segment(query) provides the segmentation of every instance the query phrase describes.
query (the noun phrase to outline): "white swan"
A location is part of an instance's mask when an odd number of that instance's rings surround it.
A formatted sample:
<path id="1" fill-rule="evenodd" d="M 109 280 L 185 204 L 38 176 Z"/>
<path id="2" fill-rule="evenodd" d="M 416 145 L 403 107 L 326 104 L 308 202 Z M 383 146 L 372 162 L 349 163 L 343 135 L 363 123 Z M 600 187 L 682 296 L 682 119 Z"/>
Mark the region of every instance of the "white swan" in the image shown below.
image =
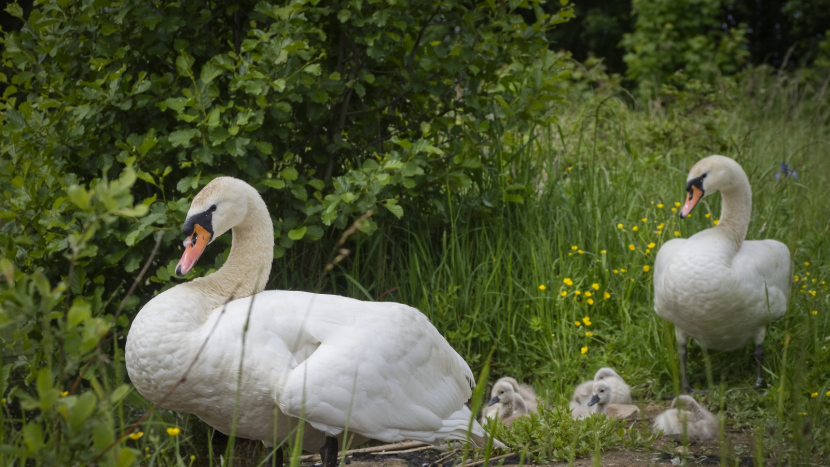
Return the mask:
<path id="1" fill-rule="evenodd" d="M 517 382 L 513 377 L 503 377 L 496 382 L 491 391 L 491 398 L 484 410 L 482 418 L 482 423 L 488 418 L 501 418 L 505 425 L 509 425 L 517 418 L 537 411 L 537 396 L 531 387 Z"/>
<path id="2" fill-rule="evenodd" d="M 609 404 L 632 404 L 629 386 L 625 382 L 612 368 L 601 368 L 596 374 L 593 383 L 591 400 L 586 404 L 592 408 L 592 413 L 600 413 L 605 414 Z"/>
<path id="3" fill-rule="evenodd" d="M 450 441 L 470 439 L 473 444 L 483 445 L 485 433 L 475 420 L 467 433 L 472 414 L 464 404 L 471 396 L 474 382 L 470 368 L 420 311 L 398 303 L 365 302 L 339 296 L 287 291 L 262 291 L 270 273 L 274 241 L 273 226 L 265 204 L 255 189 L 241 180 L 223 176 L 208 183 L 194 199 L 184 224 L 185 252 L 175 272 L 182 277 L 191 269 L 209 241 L 233 228 L 232 250 L 223 267 L 213 274 L 179 285 L 159 294 L 143 307 L 134 320 L 126 344 L 126 364 L 131 381 L 145 398 L 170 410 L 192 413 L 223 433 L 231 433 L 237 387 L 239 398 L 236 436 L 261 440 L 268 446 L 283 441 L 304 418 L 304 449 L 313 450 L 323 447 L 324 465 L 336 463 L 337 439 L 345 429 L 363 438 L 394 442 L 411 439 L 444 446 Z M 209 336 L 209 340 L 184 381 L 164 400 L 165 396 L 179 381 Z M 243 373 L 238 387 L 237 374 L 245 340 Z"/>
<path id="4" fill-rule="evenodd" d="M 718 432 L 718 422 L 716 417 L 689 395 L 680 395 L 672 402 L 671 409 L 664 411 L 655 418 L 653 429 L 654 434 L 662 431 L 664 435 L 680 435 L 685 431 L 689 439 L 714 439 Z"/>
<path id="5" fill-rule="evenodd" d="M 720 191 L 723 199 L 720 221 L 715 227 L 700 232 L 687 239 L 675 239 L 665 243 L 657 254 L 654 267 L 655 310 L 658 315 L 674 324 L 679 350 L 683 390 L 693 392 L 686 378 L 686 351 L 688 338 L 693 337 L 708 349 L 729 351 L 739 348 L 750 340 L 754 341 L 757 366 L 756 388 L 762 384 L 763 344 L 767 325 L 783 316 L 789 299 L 792 274 L 792 264 L 787 246 L 775 240 L 745 241 L 751 213 L 751 188 L 746 175 L 738 163 L 724 156 L 714 155 L 702 159 L 692 167 L 686 182 L 688 197 L 680 213 L 681 218 L 687 217 L 702 197 Z"/>
<path id="6" fill-rule="evenodd" d="M 588 405 L 592 398 L 594 381 L 590 380 L 578 385 L 575 390 L 569 405 L 573 419 L 580 419 L 588 417 L 592 412 L 590 406 Z"/>

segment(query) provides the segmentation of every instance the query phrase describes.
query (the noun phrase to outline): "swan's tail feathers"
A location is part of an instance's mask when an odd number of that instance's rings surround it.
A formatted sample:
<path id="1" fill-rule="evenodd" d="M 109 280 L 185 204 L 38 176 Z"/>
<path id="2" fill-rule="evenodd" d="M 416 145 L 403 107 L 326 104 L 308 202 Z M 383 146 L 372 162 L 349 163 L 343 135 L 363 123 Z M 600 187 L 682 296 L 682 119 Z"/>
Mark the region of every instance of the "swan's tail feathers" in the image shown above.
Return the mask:
<path id="1" fill-rule="evenodd" d="M 487 442 L 488 435 L 480 424 L 474 418 L 472 413 L 468 407 L 464 406 L 449 417 L 443 421 L 443 426 L 439 431 L 436 441 L 440 441 L 445 447 L 454 447 L 454 442 L 463 443 L 469 440 L 470 444 L 476 447 L 484 447 Z M 508 447 L 496 439 L 493 439 L 493 447 L 503 449 Z M 472 418 L 472 426 L 470 424 Z M 468 433 L 468 426 L 470 429 Z"/>

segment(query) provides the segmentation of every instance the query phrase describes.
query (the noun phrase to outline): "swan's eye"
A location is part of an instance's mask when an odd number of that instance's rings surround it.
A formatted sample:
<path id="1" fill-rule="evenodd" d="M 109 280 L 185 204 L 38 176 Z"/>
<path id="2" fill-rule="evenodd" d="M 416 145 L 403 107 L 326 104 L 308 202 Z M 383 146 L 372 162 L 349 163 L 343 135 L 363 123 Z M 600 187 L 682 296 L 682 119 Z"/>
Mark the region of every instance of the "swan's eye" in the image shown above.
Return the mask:
<path id="1" fill-rule="evenodd" d="M 217 207 L 215 204 L 211 206 L 208 211 L 211 212 L 212 212 L 216 211 Z"/>

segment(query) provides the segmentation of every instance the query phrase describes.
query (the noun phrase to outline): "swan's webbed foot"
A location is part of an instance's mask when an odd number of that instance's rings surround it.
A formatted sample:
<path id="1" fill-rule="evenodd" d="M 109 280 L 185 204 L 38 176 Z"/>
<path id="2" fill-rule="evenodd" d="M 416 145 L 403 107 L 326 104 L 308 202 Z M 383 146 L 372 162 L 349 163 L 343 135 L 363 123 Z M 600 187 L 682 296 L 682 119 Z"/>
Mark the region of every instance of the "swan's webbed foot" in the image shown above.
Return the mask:
<path id="1" fill-rule="evenodd" d="M 327 437 L 325 443 L 321 449 L 320 452 L 322 464 L 322 467 L 337 467 L 337 461 L 338 443 L 336 438 L 332 437 Z"/>

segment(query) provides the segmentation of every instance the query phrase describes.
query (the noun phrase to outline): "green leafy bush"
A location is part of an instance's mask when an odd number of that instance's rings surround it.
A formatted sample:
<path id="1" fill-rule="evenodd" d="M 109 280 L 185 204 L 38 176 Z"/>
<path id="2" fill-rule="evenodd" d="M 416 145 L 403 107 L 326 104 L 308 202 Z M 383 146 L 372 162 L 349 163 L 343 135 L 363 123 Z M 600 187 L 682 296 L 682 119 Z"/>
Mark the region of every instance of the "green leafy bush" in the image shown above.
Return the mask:
<path id="1" fill-rule="evenodd" d="M 738 27 L 723 31 L 719 17 L 724 4 L 724 0 L 633 0 L 632 12 L 636 17 L 635 32 L 624 35 L 622 43 L 627 52 L 623 59 L 626 63 L 628 76 L 641 82 L 645 80 L 661 85 L 670 75 L 681 70 L 690 78 L 712 81 L 719 73 L 736 73 L 750 56 L 746 47 L 746 26 L 742 24 Z"/>
<path id="2" fill-rule="evenodd" d="M 108 0 L 81 2 L 40 1 L 27 17 L 18 3 L 7 4 L 6 11 L 24 22 L 22 29 L 3 34 L 0 112 L 0 251 L 7 280 L 0 287 L 0 324 L 7 355 L 17 359 L 3 367 L 2 389 L 14 411 L 8 432 L 0 433 L 2 453 L 22 464 L 28 459 L 58 465 L 90 462 L 126 428 L 122 410 L 123 355 L 112 334 L 123 336 L 139 303 L 171 285 L 181 227 L 191 196 L 216 175 L 231 175 L 247 180 L 259 189 L 271 209 L 277 238 L 276 259 L 298 243 L 322 242 L 369 209 L 378 213 L 360 228 L 369 235 L 382 223 L 416 215 L 438 224 L 449 221 L 452 197 L 468 193 L 470 215 L 482 214 L 503 202 L 522 202 L 525 187 L 509 181 L 511 153 L 502 142 L 523 140 L 537 125 L 554 120 L 551 111 L 562 98 L 556 83 L 563 71 L 558 56 L 549 51 L 546 33 L 570 15 L 569 7 L 554 15 L 543 14 L 538 1 L 468 3 L 455 0 L 418 3 L 347 0 L 336 2 L 295 1 L 290 3 Z M 159 252 L 132 298 L 125 295 L 153 246 L 157 233 L 161 235 Z M 125 466 L 133 459 L 121 441 L 102 461 Z M 536 10 L 538 21 L 528 24 L 516 11 L 520 8 Z M 212 263 L 197 266 L 197 276 L 222 263 L 229 248 Z M 317 275 L 323 264 L 308 264 Z"/>

